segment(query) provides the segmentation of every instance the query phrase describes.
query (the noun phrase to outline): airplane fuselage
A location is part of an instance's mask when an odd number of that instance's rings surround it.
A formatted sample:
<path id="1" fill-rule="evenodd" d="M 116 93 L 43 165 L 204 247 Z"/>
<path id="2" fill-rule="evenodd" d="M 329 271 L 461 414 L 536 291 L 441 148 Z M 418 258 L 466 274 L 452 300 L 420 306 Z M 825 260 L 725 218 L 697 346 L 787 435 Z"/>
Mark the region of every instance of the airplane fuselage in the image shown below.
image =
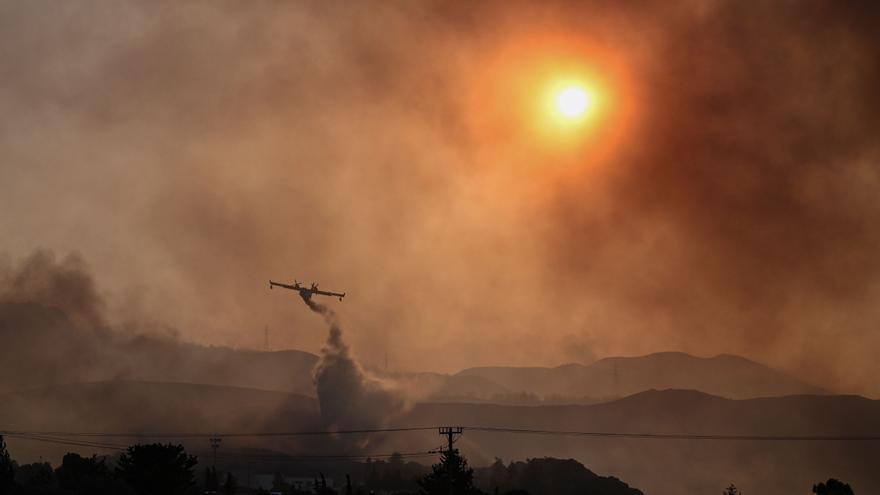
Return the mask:
<path id="1" fill-rule="evenodd" d="M 277 287 L 275 286 L 287 289 L 297 291 L 304 300 L 310 300 L 313 295 L 320 295 L 325 296 L 338 297 L 340 301 L 345 297 L 345 293 L 339 293 L 328 291 L 319 290 L 316 284 L 312 284 L 311 287 L 303 287 L 300 283 L 295 281 L 293 285 L 275 282 L 270 280 L 269 283 L 269 288 Z"/>

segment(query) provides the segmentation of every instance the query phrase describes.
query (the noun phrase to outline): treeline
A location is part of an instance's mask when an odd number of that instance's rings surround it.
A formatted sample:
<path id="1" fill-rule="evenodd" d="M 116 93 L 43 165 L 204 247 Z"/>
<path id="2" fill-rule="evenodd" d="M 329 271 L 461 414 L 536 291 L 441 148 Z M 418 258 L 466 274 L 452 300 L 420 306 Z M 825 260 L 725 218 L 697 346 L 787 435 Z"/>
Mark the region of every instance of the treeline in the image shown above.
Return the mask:
<path id="1" fill-rule="evenodd" d="M 46 462 L 18 465 L 10 456 L 0 435 L 0 494 L 21 495 L 187 495 L 199 493 L 195 481 L 196 458 L 187 454 L 181 445 L 168 444 L 132 445 L 121 454 L 113 467 L 109 466 L 104 458 L 81 456 L 75 453 L 68 453 L 63 457 L 61 465 L 54 469 Z"/>
<path id="2" fill-rule="evenodd" d="M 314 483 L 307 487 L 287 485 L 281 473 L 276 473 L 271 492 L 287 495 L 366 495 L 373 494 L 406 495 L 571 495 L 587 493 L 595 495 L 643 495 L 640 491 L 615 478 L 597 475 L 575 460 L 544 458 L 504 464 L 500 459 L 487 468 L 472 469 L 457 450 L 442 452 L 440 462 L 428 469 L 417 463 L 403 461 L 402 456 L 393 456 L 387 461 L 369 461 L 363 464 L 362 480 L 355 482 L 346 473 L 343 486 L 329 486 L 322 472 L 314 475 Z M 197 458 L 186 453 L 184 446 L 171 444 L 132 445 L 122 452 L 111 467 L 106 458 L 84 457 L 75 453 L 66 453 L 57 469 L 44 462 L 19 465 L 11 458 L 0 435 L 0 495 L 194 495 L 202 493 L 268 495 L 269 491 L 240 486 L 237 479 L 230 473 L 218 473 L 212 468 L 206 468 L 204 480 L 197 480 L 196 472 Z M 852 488 L 847 484 L 834 479 L 812 486 L 815 495 L 854 495 Z M 745 495 L 731 484 L 722 494 L 727 495 Z"/>

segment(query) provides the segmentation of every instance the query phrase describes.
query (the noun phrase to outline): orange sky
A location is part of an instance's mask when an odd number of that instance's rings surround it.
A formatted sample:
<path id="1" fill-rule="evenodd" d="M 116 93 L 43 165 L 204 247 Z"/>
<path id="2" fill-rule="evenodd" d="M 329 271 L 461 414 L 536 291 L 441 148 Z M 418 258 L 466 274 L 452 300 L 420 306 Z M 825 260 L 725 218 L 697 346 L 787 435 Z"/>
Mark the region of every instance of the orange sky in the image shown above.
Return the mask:
<path id="1" fill-rule="evenodd" d="M 172 328 L 183 340 L 259 348 L 269 324 L 272 347 L 317 351 L 324 338 L 323 325 L 294 298 L 266 289 L 266 279 L 298 279 L 350 294 L 337 308 L 356 351 L 369 363 L 380 363 L 387 351 L 391 367 L 448 371 L 481 364 L 552 365 L 604 356 L 680 350 L 702 355 L 739 353 L 843 390 L 879 394 L 876 383 L 878 245 L 877 44 L 855 8 L 813 2 L 799 12 L 733 2 L 647 3 L 639 6 L 596 2 L 488 2 L 477 5 L 392 2 L 377 5 L 95 2 L 86 4 L 6 3 L 0 18 L 11 19 L 0 32 L 0 149 L 5 150 L 0 170 L 0 248 L 11 265 L 37 248 L 81 253 L 95 274 L 113 321 L 145 329 Z M 566 126 L 543 115 L 547 88 L 571 78 L 597 93 L 596 112 L 578 126 Z"/>

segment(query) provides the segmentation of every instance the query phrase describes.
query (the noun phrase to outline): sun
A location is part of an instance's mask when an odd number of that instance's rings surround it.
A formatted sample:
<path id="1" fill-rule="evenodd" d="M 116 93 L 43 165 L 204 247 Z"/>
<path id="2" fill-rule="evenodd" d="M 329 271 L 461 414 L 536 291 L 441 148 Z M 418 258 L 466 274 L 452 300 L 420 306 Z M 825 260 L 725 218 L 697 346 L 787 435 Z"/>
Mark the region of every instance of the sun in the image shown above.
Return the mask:
<path id="1" fill-rule="evenodd" d="M 588 150 L 595 156 L 604 146 L 607 136 L 616 129 L 615 115 L 616 105 L 610 105 L 614 101 L 613 94 L 605 77 L 597 71 L 583 69 L 577 70 L 566 67 L 559 68 L 551 67 L 543 77 L 534 79 L 529 98 L 534 102 L 525 118 L 531 122 L 532 128 L 536 131 L 535 138 L 545 150 L 567 153 L 576 151 L 583 154 Z"/>
<path id="2" fill-rule="evenodd" d="M 592 102 L 591 96 L 585 88 L 578 86 L 567 86 L 558 91 L 555 97 L 555 106 L 556 110 L 561 116 L 571 119 L 576 119 L 583 116 L 588 110 Z"/>
<path id="3" fill-rule="evenodd" d="M 584 132 L 598 124 L 597 120 L 604 105 L 596 84 L 584 77 L 570 76 L 566 77 L 562 76 L 544 83 L 543 95 L 541 99 L 542 117 L 538 125 L 546 131 L 558 135 L 565 135 L 569 137 L 584 136 Z"/>

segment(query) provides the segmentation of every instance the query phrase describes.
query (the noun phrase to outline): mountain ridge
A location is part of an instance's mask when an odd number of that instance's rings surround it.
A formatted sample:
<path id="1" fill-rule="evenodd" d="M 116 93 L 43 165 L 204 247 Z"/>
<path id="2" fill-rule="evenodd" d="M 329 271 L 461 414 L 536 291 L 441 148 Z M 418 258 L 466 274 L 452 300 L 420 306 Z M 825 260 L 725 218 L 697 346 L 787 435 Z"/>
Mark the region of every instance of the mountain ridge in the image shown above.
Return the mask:
<path id="1" fill-rule="evenodd" d="M 495 458 L 514 459 L 548 457 L 577 459 L 593 471 L 619 477 L 651 494 L 706 493 L 731 481 L 751 492 L 794 493 L 817 480 L 816 473 L 832 472 L 860 487 L 875 486 L 880 480 L 875 464 L 874 442 L 787 441 L 650 439 L 592 436 L 517 434 L 467 429 L 482 426 L 555 431 L 703 435 L 877 436 L 880 432 L 880 400 L 850 395 L 808 395 L 730 400 L 694 390 L 649 390 L 601 404 L 520 406 L 492 404 L 426 402 L 415 404 L 400 416 L 389 417 L 385 426 L 399 428 L 457 424 L 466 427 L 458 445 L 475 466 L 491 464 Z M 7 430 L 32 431 L 188 432 L 205 433 L 280 431 L 313 431 L 325 429 L 316 400 L 301 395 L 223 386 L 121 380 L 62 385 L 1 395 L 0 424 Z M 265 437 L 229 437 L 223 448 L 261 448 L 284 452 L 332 453 L 357 448 L 346 438 L 269 436 Z M 371 452 L 406 452 L 436 443 L 436 431 L 417 431 L 371 436 Z M 9 447 L 22 459 L 48 454 L 48 446 L 8 436 Z M 205 438 L 178 439 L 192 449 L 207 450 Z M 51 455 L 62 456 L 70 447 L 58 446 Z M 702 467 L 697 472 L 692 467 L 697 461 Z"/>
<path id="2" fill-rule="evenodd" d="M 553 395 L 580 397 L 610 398 L 631 395 L 643 390 L 676 388 L 700 390 L 718 396 L 734 398 L 746 398 L 800 394 L 823 394 L 829 391 L 802 381 L 790 375 L 742 356 L 723 354 L 710 357 L 698 357 L 676 350 L 631 357 L 606 357 L 587 365 L 571 363 L 553 367 L 508 367 L 500 366 L 467 368 L 456 375 L 481 376 L 513 391 L 546 396 Z"/>

